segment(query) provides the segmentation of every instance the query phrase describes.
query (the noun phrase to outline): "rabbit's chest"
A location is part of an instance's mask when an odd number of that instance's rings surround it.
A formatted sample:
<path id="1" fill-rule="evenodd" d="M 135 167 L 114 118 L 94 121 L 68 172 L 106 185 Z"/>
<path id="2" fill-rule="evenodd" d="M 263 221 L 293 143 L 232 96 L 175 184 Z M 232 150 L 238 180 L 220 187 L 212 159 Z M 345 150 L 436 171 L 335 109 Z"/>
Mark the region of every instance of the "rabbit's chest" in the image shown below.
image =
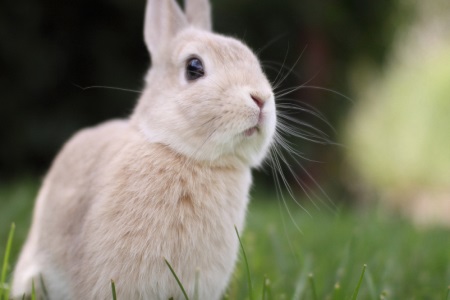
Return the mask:
<path id="1" fill-rule="evenodd" d="M 213 174 L 195 175 L 177 174 L 173 179 L 171 187 L 162 193 L 162 197 L 150 195 L 151 204 L 148 208 L 148 214 L 153 216 L 149 224 L 160 230 L 154 234 L 163 234 L 168 238 L 167 245 L 173 253 L 181 250 L 186 256 L 191 250 L 193 255 L 197 255 L 207 249 L 219 252 L 225 252 L 234 247 L 236 240 L 235 225 L 239 229 L 243 226 L 248 198 L 248 193 L 250 182 L 238 176 L 228 178 L 222 174 Z M 150 233 L 154 231 L 149 228 Z"/>
<path id="2" fill-rule="evenodd" d="M 117 235 L 124 237 L 118 239 L 123 242 L 122 247 L 130 250 L 140 256 L 161 257 L 179 259 L 183 257 L 190 257 L 190 261 L 200 260 L 204 257 L 209 257 L 204 252 L 214 252 L 219 257 L 227 257 L 229 252 L 237 246 L 237 237 L 234 228 L 242 229 L 248 200 L 248 193 L 251 182 L 250 170 L 239 171 L 227 169 L 189 169 L 185 171 L 181 168 L 174 168 L 168 169 L 162 165 L 154 168 L 151 174 L 136 173 L 128 177 L 111 191 L 115 203 L 106 202 L 102 210 L 104 214 L 101 218 L 115 223 L 125 224 L 119 228 L 113 227 Z"/>
<path id="3" fill-rule="evenodd" d="M 237 255 L 238 243 L 235 227 L 241 230 L 243 226 L 251 181 L 250 169 L 240 169 L 214 168 L 202 166 L 192 167 L 174 157 L 171 161 L 158 159 L 153 155 L 143 156 L 134 155 L 142 158 L 123 164 L 121 168 L 115 168 L 99 187 L 92 196 L 97 199 L 91 207 L 82 234 L 88 238 L 79 247 L 83 261 L 80 267 L 88 266 L 101 272 L 105 278 L 115 278 L 118 287 L 128 286 L 130 291 L 137 291 L 147 299 L 168 299 L 180 291 L 166 263 L 170 264 L 187 289 L 193 291 L 198 280 L 205 289 L 203 295 L 218 295 L 224 288 L 232 272 Z M 166 298 L 157 296 L 162 290 L 170 292 Z M 213 299 L 218 297 L 203 296 L 199 299 Z M 136 297 L 122 297 L 132 299 Z"/>
<path id="4" fill-rule="evenodd" d="M 120 228 L 115 227 L 115 239 L 110 241 L 111 249 L 116 249 L 114 257 L 127 262 L 126 267 L 122 266 L 121 272 L 133 274 L 143 294 L 153 286 L 174 286 L 168 291 L 180 291 L 166 263 L 170 263 L 177 275 L 190 290 L 195 288 L 196 280 L 200 280 L 203 286 L 218 291 L 222 290 L 232 271 L 237 256 L 238 242 L 235 227 L 239 229 L 243 227 L 250 183 L 250 173 L 227 177 L 227 173 L 220 170 L 215 173 L 199 174 L 189 175 L 181 173 L 171 173 L 170 187 L 164 188 L 158 185 L 147 183 L 147 189 L 136 194 L 125 193 L 129 196 L 123 199 L 128 204 L 120 209 L 120 214 L 116 215 L 127 225 Z M 169 174 L 159 173 L 164 177 L 169 178 Z"/>

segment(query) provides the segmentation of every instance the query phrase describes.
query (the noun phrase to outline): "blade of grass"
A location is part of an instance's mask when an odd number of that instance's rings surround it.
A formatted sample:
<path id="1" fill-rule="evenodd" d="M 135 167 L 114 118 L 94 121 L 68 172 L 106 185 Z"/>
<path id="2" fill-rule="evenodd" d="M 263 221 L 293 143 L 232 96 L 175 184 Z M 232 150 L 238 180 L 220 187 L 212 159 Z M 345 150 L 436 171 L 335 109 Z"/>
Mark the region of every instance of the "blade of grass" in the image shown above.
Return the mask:
<path id="1" fill-rule="evenodd" d="M 450 286 L 448 286 L 446 295 L 444 299 L 445 300 L 450 300 Z"/>
<path id="2" fill-rule="evenodd" d="M 32 287 L 31 296 L 31 300 L 36 300 L 36 293 L 35 288 L 34 279 L 32 279 Z"/>
<path id="3" fill-rule="evenodd" d="M 377 300 L 377 295 L 373 278 L 370 271 L 367 268 L 365 276 L 366 282 L 369 291 L 370 297 L 371 295 L 371 300 Z"/>
<path id="4" fill-rule="evenodd" d="M 304 294 L 307 283 L 308 274 L 307 271 L 311 269 L 312 264 L 312 260 L 310 256 L 306 256 L 305 260 L 304 261 L 302 270 L 298 277 L 296 285 L 294 294 L 292 298 L 292 300 L 298 300 L 302 299 L 302 295 Z"/>
<path id="5" fill-rule="evenodd" d="M 262 300 L 266 300 L 272 299 L 271 295 L 270 286 L 271 282 L 270 281 L 267 277 L 265 274 L 263 284 L 262 296 Z"/>
<path id="6" fill-rule="evenodd" d="M 181 282 L 175 272 L 170 264 L 167 260 L 168 259 L 164 259 L 172 274 L 176 280 L 186 300 L 189 300 L 189 298 Z"/>
<path id="7" fill-rule="evenodd" d="M 0 280 L 0 299 L 9 299 L 9 288 L 7 284 L 6 283 L 6 274 L 8 270 L 9 266 L 9 259 L 15 228 L 15 224 L 13 223 L 12 222 L 11 227 L 9 233 L 6 247 L 3 262 L 2 270 Z"/>
<path id="8" fill-rule="evenodd" d="M 195 275 L 195 280 L 194 293 L 193 300 L 199 300 L 199 283 L 200 271 L 201 270 L 197 269 Z"/>
<path id="9" fill-rule="evenodd" d="M 265 274 L 263 281 L 262 297 L 262 298 L 260 299 L 265 300 L 266 296 L 266 284 L 267 278 Z"/>
<path id="10" fill-rule="evenodd" d="M 310 273 L 308 277 L 312 293 L 312 299 L 314 300 L 318 300 L 315 288 L 314 279 L 314 277 L 312 273 Z"/>
<path id="11" fill-rule="evenodd" d="M 343 299 L 342 295 L 342 291 L 341 287 L 339 283 L 336 283 L 334 286 L 333 295 L 332 299 L 335 300 L 339 300 Z"/>
<path id="12" fill-rule="evenodd" d="M 360 287 L 362 283 L 363 277 L 364 279 L 364 275 L 367 265 L 365 264 L 364 263 L 361 275 L 358 283 L 352 296 L 352 300 L 356 300 L 359 292 Z"/>
<path id="13" fill-rule="evenodd" d="M 249 299 L 252 300 L 253 300 L 252 284 L 251 279 L 249 267 L 247 257 L 238 231 L 237 227 L 235 225 L 235 229 L 239 242 L 243 255 L 245 263 L 246 268 L 248 285 L 249 291 Z"/>
<path id="14" fill-rule="evenodd" d="M 116 292 L 115 283 L 111 278 L 111 282 L 112 296 L 113 300 L 117 300 Z"/>

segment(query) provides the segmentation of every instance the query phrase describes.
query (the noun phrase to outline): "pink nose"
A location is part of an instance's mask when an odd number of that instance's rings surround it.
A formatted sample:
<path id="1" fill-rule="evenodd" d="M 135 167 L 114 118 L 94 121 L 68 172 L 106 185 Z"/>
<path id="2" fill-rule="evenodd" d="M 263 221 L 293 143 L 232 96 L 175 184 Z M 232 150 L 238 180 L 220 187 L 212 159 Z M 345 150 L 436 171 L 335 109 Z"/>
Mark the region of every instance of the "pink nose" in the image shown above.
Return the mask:
<path id="1" fill-rule="evenodd" d="M 262 100 L 258 97 L 254 95 L 251 95 L 251 97 L 253 100 L 257 105 L 260 109 L 262 109 L 264 105 L 264 101 Z"/>

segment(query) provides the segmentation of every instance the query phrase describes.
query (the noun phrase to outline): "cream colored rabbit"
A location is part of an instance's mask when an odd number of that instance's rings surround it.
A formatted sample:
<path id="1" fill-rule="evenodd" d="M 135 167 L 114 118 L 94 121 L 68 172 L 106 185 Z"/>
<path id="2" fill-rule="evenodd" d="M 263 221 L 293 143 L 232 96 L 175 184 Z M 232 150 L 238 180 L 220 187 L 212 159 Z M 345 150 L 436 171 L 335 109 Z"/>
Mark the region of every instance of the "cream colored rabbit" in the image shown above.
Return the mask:
<path id="1" fill-rule="evenodd" d="M 211 33 L 210 9 L 207 0 L 187 0 L 185 15 L 174 0 L 149 0 L 146 9 L 145 40 L 152 57 L 152 66 L 146 78 L 146 86 L 129 120 L 115 120 L 77 133 L 63 148 L 55 160 L 38 195 L 31 230 L 14 273 L 13 295 L 18 298 L 30 293 L 33 278 L 38 290 L 41 274 L 50 299 L 111 299 L 110 279 L 115 280 L 118 299 L 184 299 L 181 291 L 165 262 L 170 262 L 190 297 L 197 291 L 199 299 L 219 299 L 226 288 L 238 254 L 238 241 L 234 227 L 243 228 L 251 180 L 251 168 L 259 165 L 265 157 L 274 135 L 276 119 L 273 91 L 256 57 L 245 45 L 234 39 Z"/>

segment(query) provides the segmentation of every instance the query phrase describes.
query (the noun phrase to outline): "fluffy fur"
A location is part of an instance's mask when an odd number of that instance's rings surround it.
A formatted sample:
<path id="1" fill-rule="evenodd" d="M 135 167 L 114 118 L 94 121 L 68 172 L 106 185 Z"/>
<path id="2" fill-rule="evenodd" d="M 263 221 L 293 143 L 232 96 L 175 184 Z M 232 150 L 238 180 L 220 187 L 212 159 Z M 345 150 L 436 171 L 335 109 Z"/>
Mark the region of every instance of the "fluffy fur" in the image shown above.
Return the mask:
<path id="1" fill-rule="evenodd" d="M 181 291 L 164 260 L 170 262 L 191 298 L 197 289 L 199 299 L 219 299 L 228 284 L 237 257 L 238 241 L 233 227 L 243 228 L 251 179 L 251 169 L 263 161 L 272 142 L 276 120 L 273 93 L 256 57 L 245 45 L 234 39 L 211 33 L 210 9 L 207 0 L 193 0 L 186 2 L 186 16 L 174 1 L 149 0 L 146 11 L 145 40 L 152 57 L 152 66 L 146 78 L 146 86 L 131 117 L 126 120 L 112 121 L 78 132 L 63 148 L 53 163 L 38 195 L 31 229 L 14 273 L 13 296 L 18 298 L 30 293 L 33 278 L 39 291 L 39 275 L 43 277 L 50 299 L 111 299 L 110 279 L 115 280 L 118 299 L 183 299 Z M 205 76 L 189 82 L 185 75 L 186 61 L 193 56 L 200 58 L 205 68 Z"/>

